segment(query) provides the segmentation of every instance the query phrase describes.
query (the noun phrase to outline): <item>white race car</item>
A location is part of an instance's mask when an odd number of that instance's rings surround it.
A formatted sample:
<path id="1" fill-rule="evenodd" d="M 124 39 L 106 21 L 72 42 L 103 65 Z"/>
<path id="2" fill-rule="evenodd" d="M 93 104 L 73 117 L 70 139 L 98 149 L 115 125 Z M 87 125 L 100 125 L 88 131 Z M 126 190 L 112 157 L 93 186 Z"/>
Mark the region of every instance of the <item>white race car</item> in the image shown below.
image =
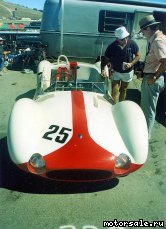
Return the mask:
<path id="1" fill-rule="evenodd" d="M 66 181 L 96 181 L 110 179 L 116 177 L 124 176 L 138 169 L 145 163 L 148 153 L 148 135 L 146 122 L 143 112 L 137 104 L 131 101 L 125 101 L 114 104 L 105 87 L 106 83 L 100 80 L 100 70 L 98 65 L 79 62 L 69 62 L 65 56 L 60 56 L 57 63 L 51 63 L 46 60 L 40 61 L 37 77 L 37 87 L 36 94 L 34 99 L 24 98 L 17 101 L 12 110 L 9 121 L 7 138 L 9 151 L 11 159 L 20 169 L 50 179 Z M 61 61 L 64 57 L 65 61 Z"/>

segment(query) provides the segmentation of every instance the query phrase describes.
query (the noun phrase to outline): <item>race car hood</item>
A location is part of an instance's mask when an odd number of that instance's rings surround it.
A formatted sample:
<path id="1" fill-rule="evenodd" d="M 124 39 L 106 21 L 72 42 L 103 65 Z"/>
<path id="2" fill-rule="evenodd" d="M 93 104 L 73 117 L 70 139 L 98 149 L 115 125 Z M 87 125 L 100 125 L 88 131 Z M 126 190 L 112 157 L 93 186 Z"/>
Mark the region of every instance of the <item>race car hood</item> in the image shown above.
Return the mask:
<path id="1" fill-rule="evenodd" d="M 17 164 L 22 164 L 28 162 L 31 156 L 35 153 L 40 153 L 46 162 L 47 168 L 51 170 L 55 169 L 63 169 L 67 168 L 74 169 L 89 168 L 98 169 L 109 169 L 114 160 L 119 154 L 124 153 L 128 155 L 131 159 L 132 163 L 143 164 L 146 159 L 146 154 L 143 153 L 148 149 L 146 144 L 140 146 L 139 141 L 145 137 L 142 130 L 142 135 L 138 136 L 138 141 L 135 141 L 134 146 L 129 143 L 132 139 L 135 132 L 136 124 L 133 128 L 132 114 L 130 109 L 136 111 L 140 109 L 134 103 L 123 107 L 123 104 L 113 106 L 103 98 L 103 95 L 92 92 L 72 91 L 58 91 L 56 92 L 47 94 L 40 97 L 35 101 L 28 99 L 20 99 L 15 105 L 10 118 L 9 126 L 8 143 L 12 160 Z M 119 119 L 118 117 L 120 111 L 122 116 L 120 119 L 123 119 L 124 114 L 128 113 L 132 128 L 125 129 L 126 121 L 119 126 Z M 142 121 L 142 117 L 140 114 L 140 120 Z M 124 137 L 124 128 L 126 135 Z M 138 150 L 140 154 L 138 158 Z"/>

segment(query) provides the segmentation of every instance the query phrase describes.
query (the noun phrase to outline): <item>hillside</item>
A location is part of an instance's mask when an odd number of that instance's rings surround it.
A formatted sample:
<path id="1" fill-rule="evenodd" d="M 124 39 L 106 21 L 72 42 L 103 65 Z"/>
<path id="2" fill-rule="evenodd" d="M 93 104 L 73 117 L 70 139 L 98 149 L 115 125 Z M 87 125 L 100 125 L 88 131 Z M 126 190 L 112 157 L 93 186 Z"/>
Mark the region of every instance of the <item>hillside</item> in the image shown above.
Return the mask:
<path id="1" fill-rule="evenodd" d="M 9 3 L 2 0 L 0 0 L 0 18 L 3 19 L 3 18 L 7 19 L 11 19 L 13 16 L 13 12 L 11 11 L 15 11 L 15 16 L 17 19 L 26 18 L 31 18 L 33 20 L 37 20 L 41 19 L 42 15 L 42 12 L 37 10 L 38 9 L 31 9 L 18 4 Z"/>

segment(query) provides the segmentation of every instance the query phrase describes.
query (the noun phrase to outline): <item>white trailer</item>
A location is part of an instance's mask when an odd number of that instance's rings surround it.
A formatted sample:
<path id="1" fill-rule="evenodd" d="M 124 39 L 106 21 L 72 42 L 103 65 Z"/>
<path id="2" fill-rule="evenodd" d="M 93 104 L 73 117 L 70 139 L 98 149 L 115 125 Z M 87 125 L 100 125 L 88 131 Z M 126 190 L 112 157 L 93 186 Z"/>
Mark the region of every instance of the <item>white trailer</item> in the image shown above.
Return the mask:
<path id="1" fill-rule="evenodd" d="M 107 46 L 115 39 L 114 34 L 115 29 L 120 26 L 125 26 L 130 33 L 132 39 L 133 39 L 139 44 L 141 55 L 141 60 L 144 60 L 146 49 L 146 40 L 139 32 L 139 20 L 148 14 L 153 14 L 156 19 L 157 20 L 162 22 L 162 28 L 165 34 L 166 32 L 166 2 L 163 0 L 142 0 L 138 1 L 134 0 L 108 0 L 104 1 L 84 0 L 46 0 L 44 7 L 42 22 L 40 31 L 43 43 L 48 45 L 48 55 L 57 58 L 61 53 L 69 57 L 69 59 L 74 59 L 92 62 L 99 56 L 103 55 Z"/>

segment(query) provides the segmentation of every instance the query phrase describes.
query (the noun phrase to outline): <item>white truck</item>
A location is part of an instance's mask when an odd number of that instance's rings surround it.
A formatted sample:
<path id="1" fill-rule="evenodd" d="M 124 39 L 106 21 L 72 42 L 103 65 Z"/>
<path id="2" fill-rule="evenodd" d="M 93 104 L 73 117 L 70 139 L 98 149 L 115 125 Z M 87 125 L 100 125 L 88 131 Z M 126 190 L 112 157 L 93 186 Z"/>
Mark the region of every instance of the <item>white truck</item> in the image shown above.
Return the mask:
<path id="1" fill-rule="evenodd" d="M 103 55 L 107 46 L 115 39 L 114 34 L 114 30 L 118 27 L 124 25 L 130 33 L 131 38 L 135 40 L 139 46 L 141 54 L 141 60 L 144 60 L 146 52 L 146 40 L 139 32 L 139 20 L 148 14 L 153 14 L 156 19 L 157 20 L 162 22 L 162 28 L 165 34 L 166 32 L 166 2 L 163 0 L 142 0 L 138 1 L 134 0 L 106 0 L 102 1 L 94 0 L 46 0 L 44 7 L 42 22 L 40 31 L 43 43 L 48 45 L 48 55 L 56 58 L 61 54 L 67 55 L 69 59 L 74 59 L 92 62 L 99 56 Z"/>

